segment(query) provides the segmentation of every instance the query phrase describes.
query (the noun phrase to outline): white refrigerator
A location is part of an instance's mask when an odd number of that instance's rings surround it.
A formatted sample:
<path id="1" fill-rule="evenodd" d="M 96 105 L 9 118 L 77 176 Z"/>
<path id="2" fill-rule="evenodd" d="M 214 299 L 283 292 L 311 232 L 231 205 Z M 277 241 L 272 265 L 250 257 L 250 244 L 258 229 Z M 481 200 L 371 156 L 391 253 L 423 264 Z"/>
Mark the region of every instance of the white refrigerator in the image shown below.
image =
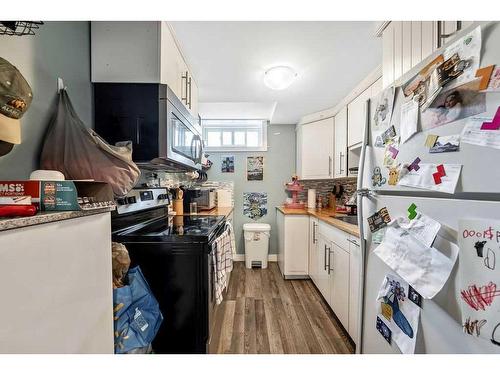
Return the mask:
<path id="1" fill-rule="evenodd" d="M 459 219 L 489 219 L 500 220 L 500 149 L 461 143 L 459 152 L 429 153 L 429 148 L 424 145 L 428 134 L 434 134 L 438 136 L 460 134 L 467 120 L 463 119 L 425 131 L 421 130 L 399 147 L 398 161 L 411 163 L 416 157 L 420 157 L 422 163 L 451 164 L 461 164 L 462 168 L 455 194 L 439 193 L 433 191 L 386 184 L 375 188 L 372 183 L 372 175 L 375 167 L 381 167 L 383 176 L 388 179 L 387 168 L 382 167 L 385 149 L 374 147 L 375 135 L 370 114 L 374 113 L 374 105 L 372 100 L 367 103 L 368 108 L 358 183 L 358 189 L 368 189 L 368 194 L 358 194 L 359 223 L 364 241 L 362 241 L 363 269 L 361 279 L 363 290 L 360 318 L 362 329 L 360 335 L 361 343 L 357 351 L 363 353 L 401 353 L 394 340 L 390 345 L 376 328 L 377 311 L 376 304 L 378 292 L 385 275 L 395 273 L 373 251 L 379 245 L 372 242 L 372 236 L 366 219 L 384 206 L 388 208 L 391 218 L 408 216 L 408 208 L 413 202 L 418 210 L 440 222 L 442 226 L 433 246 L 445 252 L 451 243 L 458 244 L 457 233 Z M 424 299 L 420 315 L 420 323 L 416 341 L 415 353 L 500 353 L 500 346 L 493 345 L 490 341 L 471 336 L 463 332 L 461 315 L 458 266 L 460 261 L 460 253 L 448 280 L 440 292 L 432 299 Z M 500 63 L 500 22 L 476 24 L 461 32 L 458 37 L 480 25 L 482 34 L 481 67 Z M 477 116 L 492 118 L 500 105 L 500 92 L 486 94 L 486 112 Z M 398 89 L 395 97 L 392 120 L 398 135 L 400 128 L 400 110 L 403 97 L 402 89 Z M 399 82 L 403 83 L 418 72 L 424 65 L 443 50 L 438 50 L 435 54 L 406 74 Z"/>

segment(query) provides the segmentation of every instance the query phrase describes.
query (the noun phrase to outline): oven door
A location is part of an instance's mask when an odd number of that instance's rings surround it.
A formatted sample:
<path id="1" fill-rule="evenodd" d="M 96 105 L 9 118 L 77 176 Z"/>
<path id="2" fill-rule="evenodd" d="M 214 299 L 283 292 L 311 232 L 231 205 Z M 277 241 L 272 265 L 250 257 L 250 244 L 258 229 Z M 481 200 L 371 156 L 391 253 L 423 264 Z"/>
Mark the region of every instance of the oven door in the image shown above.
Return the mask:
<path id="1" fill-rule="evenodd" d="M 189 168 L 196 169 L 201 168 L 201 162 L 203 147 L 202 138 L 193 125 L 188 120 L 189 117 L 184 115 L 178 108 L 167 99 L 166 101 L 166 114 L 165 118 L 167 151 L 166 158 L 177 163 Z"/>

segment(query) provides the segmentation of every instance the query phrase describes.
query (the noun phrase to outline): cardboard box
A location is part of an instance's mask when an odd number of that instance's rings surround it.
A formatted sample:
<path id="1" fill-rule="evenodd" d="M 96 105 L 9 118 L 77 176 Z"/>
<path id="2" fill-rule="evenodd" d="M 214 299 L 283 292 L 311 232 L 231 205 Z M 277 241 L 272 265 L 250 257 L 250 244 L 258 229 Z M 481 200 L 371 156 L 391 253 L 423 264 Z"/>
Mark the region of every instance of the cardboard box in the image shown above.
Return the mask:
<path id="1" fill-rule="evenodd" d="M 39 210 L 44 211 L 72 211 L 93 208 L 100 208 L 105 204 L 113 205 L 113 194 L 111 188 L 107 183 L 91 181 L 28 181 L 0 181 L 0 197 L 6 198 L 11 198 L 27 196 L 31 196 L 32 203 L 38 206 Z M 96 204 L 88 206 L 90 204 L 80 205 L 77 197 L 83 198 L 87 201 L 91 200 L 96 203 L 102 202 L 103 205 Z"/>

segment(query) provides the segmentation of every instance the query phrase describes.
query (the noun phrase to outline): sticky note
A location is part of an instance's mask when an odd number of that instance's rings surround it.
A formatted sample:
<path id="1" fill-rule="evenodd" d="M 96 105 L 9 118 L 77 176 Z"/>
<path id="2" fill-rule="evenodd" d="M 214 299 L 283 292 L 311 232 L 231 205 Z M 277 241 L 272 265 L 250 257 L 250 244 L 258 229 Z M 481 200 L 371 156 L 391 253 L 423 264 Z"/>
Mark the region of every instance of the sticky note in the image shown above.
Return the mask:
<path id="1" fill-rule="evenodd" d="M 475 76 L 476 77 L 481 79 L 479 86 L 479 90 L 483 90 L 487 89 L 490 79 L 492 73 L 494 68 L 494 65 L 489 65 L 491 66 L 484 67 L 477 70 Z"/>
<path id="2" fill-rule="evenodd" d="M 492 121 L 490 122 L 483 122 L 480 129 L 483 130 L 499 130 L 500 128 L 500 107 L 499 107 Z"/>
<path id="3" fill-rule="evenodd" d="M 412 220 L 416 217 L 417 214 L 416 210 L 417 206 L 413 203 L 408 207 L 408 213 L 409 213 L 408 217 L 411 221 Z"/>
<path id="4" fill-rule="evenodd" d="M 430 148 L 434 146 L 438 138 L 438 136 L 436 135 L 429 134 L 426 139 L 425 144 L 426 147 Z"/>

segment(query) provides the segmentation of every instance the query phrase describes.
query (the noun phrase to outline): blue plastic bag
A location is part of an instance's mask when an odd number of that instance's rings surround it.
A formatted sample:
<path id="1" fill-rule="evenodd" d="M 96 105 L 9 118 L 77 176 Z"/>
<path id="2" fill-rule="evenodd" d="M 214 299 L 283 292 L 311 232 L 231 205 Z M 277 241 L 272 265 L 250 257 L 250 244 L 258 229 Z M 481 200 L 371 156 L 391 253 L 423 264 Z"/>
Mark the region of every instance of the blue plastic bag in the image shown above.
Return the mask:
<path id="1" fill-rule="evenodd" d="M 139 267 L 134 267 L 128 271 L 128 285 L 113 290 L 114 307 L 114 323 L 115 345 L 115 353 L 120 354 L 127 353 L 134 349 L 146 347 L 152 342 L 156 335 L 163 320 L 159 305 L 152 293 Z"/>

